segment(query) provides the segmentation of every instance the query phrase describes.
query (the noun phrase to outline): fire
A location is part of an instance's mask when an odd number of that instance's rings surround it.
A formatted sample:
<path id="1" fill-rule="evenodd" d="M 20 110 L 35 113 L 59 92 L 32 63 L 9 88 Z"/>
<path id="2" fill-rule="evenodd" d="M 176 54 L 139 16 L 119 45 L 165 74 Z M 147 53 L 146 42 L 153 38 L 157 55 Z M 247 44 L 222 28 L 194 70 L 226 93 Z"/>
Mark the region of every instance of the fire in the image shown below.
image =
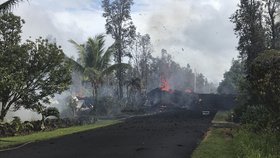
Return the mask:
<path id="1" fill-rule="evenodd" d="M 170 85 L 164 76 L 161 76 L 161 85 L 160 89 L 163 91 L 167 92 L 172 93 L 171 86 Z"/>
<path id="2" fill-rule="evenodd" d="M 185 90 L 185 93 L 192 93 L 193 92 L 192 89 L 189 88 Z"/>
<path id="3" fill-rule="evenodd" d="M 163 80 L 161 80 L 161 87 L 160 87 L 162 91 L 169 91 L 170 90 L 170 86 L 168 82 L 169 81 Z"/>

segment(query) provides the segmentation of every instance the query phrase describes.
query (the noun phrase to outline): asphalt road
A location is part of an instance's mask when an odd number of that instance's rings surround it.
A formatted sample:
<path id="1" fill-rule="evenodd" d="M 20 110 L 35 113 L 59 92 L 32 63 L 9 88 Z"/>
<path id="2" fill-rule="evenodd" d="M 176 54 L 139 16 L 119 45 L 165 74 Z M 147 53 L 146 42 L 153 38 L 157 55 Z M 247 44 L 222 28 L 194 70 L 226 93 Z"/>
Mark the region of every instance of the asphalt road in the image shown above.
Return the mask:
<path id="1" fill-rule="evenodd" d="M 90 131 L 75 134 L 63 137 L 42 142 L 32 143 L 18 149 L 10 151 L 0 152 L 0 158 L 185 158 L 190 157 L 192 152 L 197 146 L 203 137 L 210 125 L 214 114 L 207 116 L 203 116 L 199 113 L 185 110 L 175 110 L 177 111 L 161 113 L 156 115 L 131 118 L 127 120 L 123 123 Z"/>

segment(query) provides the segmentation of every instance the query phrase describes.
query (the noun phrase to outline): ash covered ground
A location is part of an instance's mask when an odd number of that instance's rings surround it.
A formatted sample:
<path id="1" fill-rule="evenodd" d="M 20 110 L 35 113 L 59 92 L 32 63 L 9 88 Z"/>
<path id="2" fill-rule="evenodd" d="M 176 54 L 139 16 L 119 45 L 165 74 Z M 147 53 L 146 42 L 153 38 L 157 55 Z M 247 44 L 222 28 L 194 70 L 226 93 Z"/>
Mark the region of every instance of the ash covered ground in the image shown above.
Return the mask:
<path id="1" fill-rule="evenodd" d="M 33 143 L 13 151 L 0 152 L 0 158 L 20 158 L 24 157 L 35 158 L 50 158 L 48 157 L 57 158 L 127 158 L 183 158 L 190 157 L 192 152 L 199 144 L 210 125 L 215 113 L 212 112 L 209 116 L 202 116 L 200 111 L 192 111 L 184 109 L 175 109 L 169 111 L 147 116 L 140 116 L 127 119 L 123 123 L 91 131 L 71 135 L 60 138 L 42 142 Z"/>

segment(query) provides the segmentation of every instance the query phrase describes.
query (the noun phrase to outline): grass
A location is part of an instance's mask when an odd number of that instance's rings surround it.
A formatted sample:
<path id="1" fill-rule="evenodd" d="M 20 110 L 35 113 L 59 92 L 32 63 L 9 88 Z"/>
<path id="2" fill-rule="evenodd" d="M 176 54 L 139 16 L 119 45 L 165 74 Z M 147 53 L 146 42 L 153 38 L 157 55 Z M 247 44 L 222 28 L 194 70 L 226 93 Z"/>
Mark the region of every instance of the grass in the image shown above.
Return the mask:
<path id="1" fill-rule="evenodd" d="M 213 122 L 228 122 L 226 121 L 231 113 L 231 111 L 218 111 L 213 120 Z"/>
<path id="2" fill-rule="evenodd" d="M 21 136 L 8 137 L 4 138 L 0 138 L 0 149 L 4 149 L 22 144 L 33 142 L 46 140 L 72 134 L 75 133 L 81 132 L 94 129 L 103 127 L 115 124 L 120 123 L 120 121 L 114 120 L 105 120 L 103 121 L 99 121 L 94 124 L 79 126 L 73 126 L 73 127 L 57 129 L 52 131 L 42 132 L 34 133 L 29 135 Z"/>
<path id="3" fill-rule="evenodd" d="M 192 158 L 233 158 L 234 152 L 232 148 L 233 143 L 232 136 L 232 131 L 228 128 L 210 128 L 210 129 L 207 133 L 204 139 L 197 148 L 192 155 Z M 227 119 L 230 113 L 229 111 L 219 111 L 215 116 L 212 122 L 216 123 L 216 122 L 220 123 L 221 122 L 227 123 L 226 119 Z"/>
<path id="4" fill-rule="evenodd" d="M 230 124 L 226 120 L 231 112 L 218 112 L 213 120 L 213 127 L 211 127 L 203 141 L 200 144 L 197 149 L 193 152 L 192 158 L 249 158 L 280 158 L 280 142 L 279 144 L 280 137 L 276 133 L 272 133 L 268 131 L 261 133 L 256 134 L 251 131 L 243 125 L 243 126 L 236 128 L 233 125 L 232 128 L 226 128 L 225 125 Z M 219 128 L 214 128 L 216 124 L 220 124 Z"/>
<path id="5" fill-rule="evenodd" d="M 280 156 L 280 146 L 279 139 L 280 141 L 279 135 L 278 137 L 276 133 L 268 132 L 270 131 L 258 133 L 254 133 L 244 127 L 237 132 L 235 134 L 234 140 L 233 140 L 235 148 L 236 148 L 236 154 L 238 157 L 255 158 L 279 158 Z"/>
<path id="6" fill-rule="evenodd" d="M 212 128 L 207 134 L 206 138 L 203 140 L 199 146 L 194 152 L 192 156 L 192 158 L 233 158 L 234 152 L 232 149 L 233 142 L 231 137 L 229 136 L 230 132 L 230 129 L 224 128 Z"/>

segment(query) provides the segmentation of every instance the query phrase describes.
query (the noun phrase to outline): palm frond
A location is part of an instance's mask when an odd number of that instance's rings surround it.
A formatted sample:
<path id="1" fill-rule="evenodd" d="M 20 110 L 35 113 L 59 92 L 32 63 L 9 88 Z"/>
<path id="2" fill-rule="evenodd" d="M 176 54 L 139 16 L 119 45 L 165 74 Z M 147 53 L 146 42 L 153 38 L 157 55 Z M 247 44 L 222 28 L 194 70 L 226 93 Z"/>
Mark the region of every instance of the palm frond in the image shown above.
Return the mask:
<path id="1" fill-rule="evenodd" d="M 105 37 L 103 34 L 99 34 L 93 38 L 88 38 L 88 40 L 86 44 L 86 51 L 87 55 L 86 59 L 87 59 L 86 65 L 91 67 L 95 67 L 96 69 L 101 70 L 107 67 L 108 67 L 110 61 L 106 60 L 108 59 L 107 57 L 110 56 L 112 56 L 112 53 L 107 52 L 108 50 L 109 49 L 105 50 Z M 104 58 L 102 57 L 106 57 L 107 58 Z"/>
<path id="2" fill-rule="evenodd" d="M 109 65 L 111 61 L 111 58 L 115 50 L 116 49 L 112 46 L 108 48 L 104 54 L 103 53 L 102 59 L 100 63 L 100 67 L 103 68 L 107 68 Z"/>
<path id="3" fill-rule="evenodd" d="M 109 74 L 113 72 L 115 70 L 119 68 L 124 69 L 130 68 L 130 64 L 117 64 L 110 66 L 111 58 L 115 50 L 114 49 L 114 45 L 111 46 L 107 49 L 105 49 L 105 36 L 104 34 L 100 34 L 92 38 L 88 38 L 88 39 L 84 45 L 81 45 L 72 40 L 68 41 L 73 44 L 79 52 L 81 58 L 83 62 L 81 65 L 84 69 L 83 73 L 86 80 L 98 85 L 102 83 L 102 80 L 104 76 Z"/>
<path id="4" fill-rule="evenodd" d="M 94 68 L 86 68 L 85 71 L 85 73 L 89 74 L 89 73 L 97 75 L 101 74 L 102 73 L 98 70 Z"/>
<path id="5" fill-rule="evenodd" d="M 73 43 L 73 45 L 77 50 L 79 55 L 79 59 L 81 63 L 80 64 L 84 66 L 85 65 L 85 61 L 86 51 L 84 47 L 84 45 L 80 44 L 79 44 L 73 40 L 71 39 L 69 40 L 68 40 L 72 45 Z"/>
<path id="6" fill-rule="evenodd" d="M 101 80 L 102 76 L 102 72 L 101 72 L 98 70 L 94 68 L 91 68 L 87 67 L 84 72 L 84 74 L 89 80 L 97 82 Z"/>
<path id="7" fill-rule="evenodd" d="M 86 66 L 89 67 L 96 67 L 98 64 L 99 57 L 99 55 L 100 57 L 99 52 L 97 48 L 97 43 L 98 41 L 94 38 L 88 38 L 87 42 L 86 43 Z"/>
<path id="8" fill-rule="evenodd" d="M 17 4 L 22 1 L 24 0 L 7 0 L 7 1 L 1 4 L 0 5 L 0 12 L 3 13 L 10 11 L 11 11 L 12 8 Z"/>
<path id="9" fill-rule="evenodd" d="M 66 57 L 66 59 L 71 65 L 74 71 L 75 70 L 79 72 L 82 72 L 82 74 L 85 70 L 85 68 L 80 64 L 72 58 Z"/>
<path id="10" fill-rule="evenodd" d="M 99 53 L 100 57 L 104 52 L 105 40 L 105 35 L 104 34 L 100 34 L 95 37 L 95 38 L 97 41 L 97 49 L 99 50 L 100 54 Z"/>

